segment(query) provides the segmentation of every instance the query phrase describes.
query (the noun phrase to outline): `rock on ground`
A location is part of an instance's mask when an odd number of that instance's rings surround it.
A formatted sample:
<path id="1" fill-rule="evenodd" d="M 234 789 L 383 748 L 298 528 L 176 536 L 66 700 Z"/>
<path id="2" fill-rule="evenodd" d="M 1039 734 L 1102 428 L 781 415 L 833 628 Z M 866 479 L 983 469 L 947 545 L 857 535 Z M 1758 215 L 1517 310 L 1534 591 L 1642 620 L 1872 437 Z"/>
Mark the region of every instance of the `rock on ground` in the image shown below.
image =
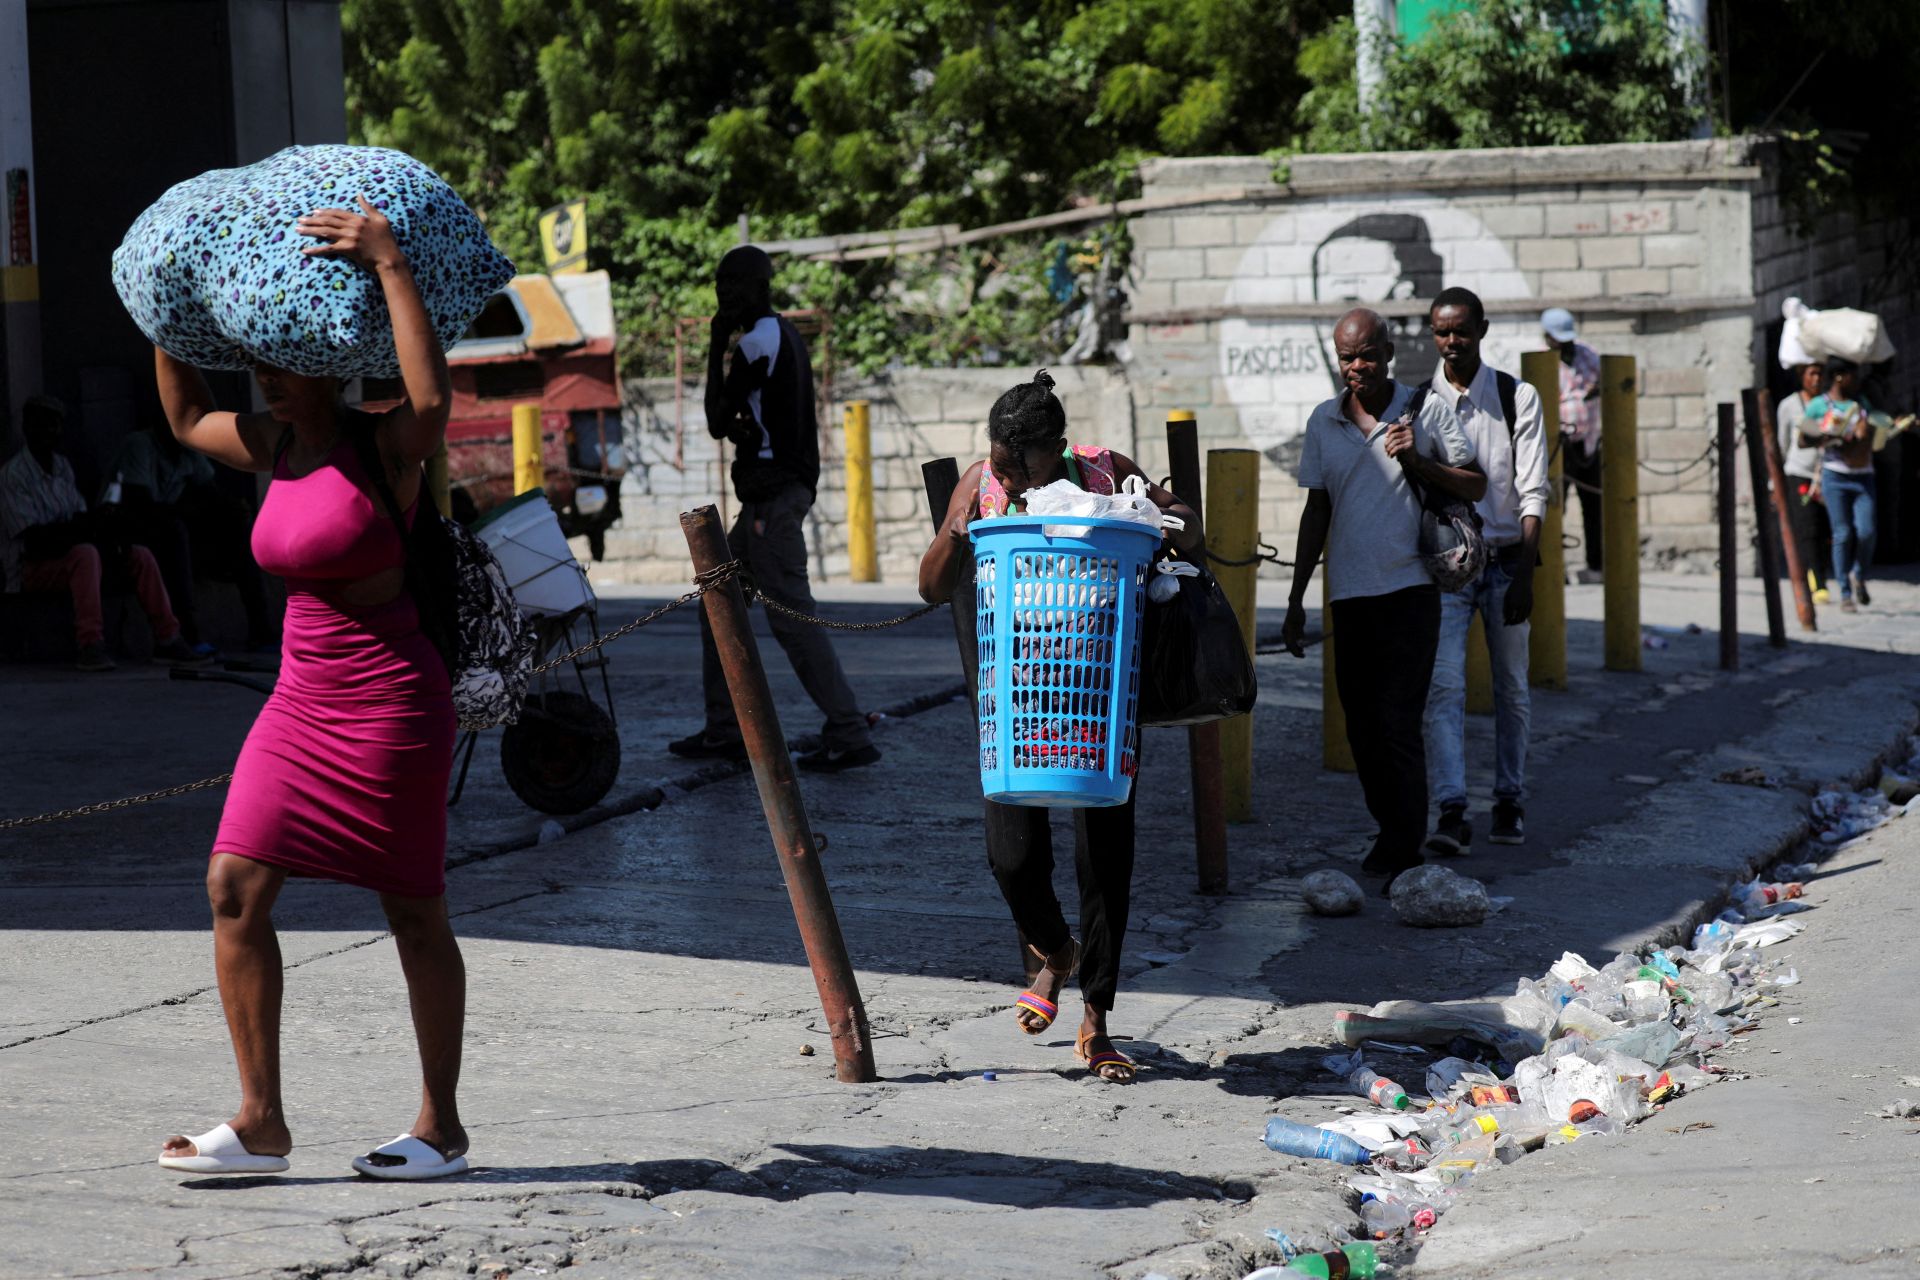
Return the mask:
<path id="1" fill-rule="evenodd" d="M 1394 880 L 1391 892 L 1392 906 L 1404 923 L 1421 927 L 1475 926 L 1482 923 L 1492 907 L 1484 885 L 1442 866 L 1425 865 L 1404 873 Z"/>
<path id="2" fill-rule="evenodd" d="M 1360 886 L 1350 875 L 1334 870 L 1326 869 L 1314 872 L 1305 877 L 1301 885 L 1302 898 L 1314 914 L 1322 916 L 1347 916 L 1359 913 L 1364 905 L 1364 895 Z"/>

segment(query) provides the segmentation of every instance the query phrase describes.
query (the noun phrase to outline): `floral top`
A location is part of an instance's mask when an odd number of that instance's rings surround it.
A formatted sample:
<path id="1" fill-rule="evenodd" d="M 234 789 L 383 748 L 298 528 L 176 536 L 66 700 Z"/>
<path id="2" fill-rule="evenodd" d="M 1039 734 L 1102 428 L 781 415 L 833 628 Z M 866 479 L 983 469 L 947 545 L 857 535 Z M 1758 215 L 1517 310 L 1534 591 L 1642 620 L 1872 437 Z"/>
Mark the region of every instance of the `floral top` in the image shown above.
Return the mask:
<path id="1" fill-rule="evenodd" d="M 1112 452 L 1098 447 L 1070 445 L 1063 455 L 1068 465 L 1068 478 L 1088 492 L 1113 495 L 1118 489 L 1116 469 Z M 1004 485 L 994 474 L 990 460 L 983 464 L 980 477 L 978 512 L 980 519 L 1009 515 L 1012 505 Z"/>

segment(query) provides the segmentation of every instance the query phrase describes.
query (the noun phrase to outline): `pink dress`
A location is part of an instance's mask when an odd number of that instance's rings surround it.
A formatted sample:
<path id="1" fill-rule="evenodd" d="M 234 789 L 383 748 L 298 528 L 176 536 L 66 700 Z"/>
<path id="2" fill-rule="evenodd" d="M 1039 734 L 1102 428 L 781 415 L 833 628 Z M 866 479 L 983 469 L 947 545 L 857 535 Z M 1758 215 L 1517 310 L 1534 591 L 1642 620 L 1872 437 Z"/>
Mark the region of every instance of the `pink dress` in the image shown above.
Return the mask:
<path id="1" fill-rule="evenodd" d="M 1093 446 L 1069 446 L 1065 454 L 1068 465 L 1068 478 L 1089 493 L 1112 494 L 1117 491 L 1116 466 L 1111 451 Z M 1004 485 L 994 473 L 989 460 L 982 463 L 977 510 L 979 518 L 990 518 L 1008 515 L 1011 510 L 1011 503 Z"/>
<path id="2" fill-rule="evenodd" d="M 395 895 L 431 898 L 444 892 L 447 788 L 455 736 L 455 719 L 444 662 L 420 630 L 414 601 L 406 593 L 384 605 L 354 608 L 332 599 L 334 587 L 403 564 L 404 550 L 392 520 L 362 486 L 367 483 L 351 442 L 343 439 L 316 470 L 297 478 L 279 461 L 251 538 L 260 567 L 287 580 L 288 596 L 280 677 L 240 752 L 213 850 Z"/>

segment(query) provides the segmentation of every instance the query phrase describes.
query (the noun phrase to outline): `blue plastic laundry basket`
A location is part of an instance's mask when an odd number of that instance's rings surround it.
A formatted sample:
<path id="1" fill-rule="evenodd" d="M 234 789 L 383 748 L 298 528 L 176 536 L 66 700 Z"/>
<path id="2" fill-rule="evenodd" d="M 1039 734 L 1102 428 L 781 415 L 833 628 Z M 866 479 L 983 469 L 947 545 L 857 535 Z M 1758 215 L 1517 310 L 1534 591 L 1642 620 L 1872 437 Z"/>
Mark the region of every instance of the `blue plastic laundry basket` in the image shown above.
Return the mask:
<path id="1" fill-rule="evenodd" d="M 975 521 L 970 526 L 976 565 L 980 766 L 985 798 L 1003 803 L 1042 807 L 1100 807 L 1126 803 L 1137 767 L 1140 637 L 1148 565 L 1161 540 L 1157 532 L 1130 521 L 1068 516 L 1008 516 Z M 1050 536 L 1042 530 L 1047 525 L 1079 531 L 1077 536 Z"/>

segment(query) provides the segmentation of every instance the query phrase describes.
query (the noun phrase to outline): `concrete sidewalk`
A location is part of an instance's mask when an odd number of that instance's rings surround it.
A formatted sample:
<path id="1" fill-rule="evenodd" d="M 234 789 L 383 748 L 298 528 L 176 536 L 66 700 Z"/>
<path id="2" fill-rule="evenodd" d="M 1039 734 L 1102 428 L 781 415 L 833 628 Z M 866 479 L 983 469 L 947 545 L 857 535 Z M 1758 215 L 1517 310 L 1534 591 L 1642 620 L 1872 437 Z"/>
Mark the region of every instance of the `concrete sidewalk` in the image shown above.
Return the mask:
<path id="1" fill-rule="evenodd" d="M 1297 903 L 1297 878 L 1324 865 L 1353 868 L 1371 835 L 1354 780 L 1319 769 L 1319 662 L 1263 655 L 1257 728 L 1258 821 L 1232 830 L 1233 896 L 1195 895 L 1182 733 L 1148 735 L 1130 957 L 1114 1022 L 1146 1069 L 1132 1089 L 1090 1081 L 1071 1064 L 1071 996 L 1057 1031 L 1031 1040 L 1013 1028 L 1013 933 L 984 864 L 965 706 L 946 704 L 882 725 L 880 767 L 804 785 L 876 1034 L 880 1084 L 836 1085 L 815 998 L 749 780 L 728 776 L 544 845 L 529 843 L 540 824 L 480 768 L 456 816 L 452 889 L 472 985 L 465 1097 L 477 1174 L 413 1189 L 355 1179 L 346 1160 L 408 1123 L 418 1085 L 397 965 L 368 894 L 296 881 L 278 912 L 289 970 L 285 1050 L 295 1167 L 288 1178 L 183 1181 L 151 1165 L 160 1137 L 224 1120 L 233 1102 L 232 1067 L 212 977 L 199 876 L 220 793 L 0 837 L 0 1107 L 7 1120 L 0 1276 L 533 1275 L 567 1265 L 572 1275 L 1015 1276 L 1237 1276 L 1274 1256 L 1263 1230 L 1340 1236 L 1354 1220 L 1334 1169 L 1273 1156 L 1257 1140 L 1267 1114 L 1317 1119 L 1333 1105 L 1318 1065 L 1336 1007 L 1504 992 L 1569 948 L 1597 955 L 1685 927 L 1737 873 L 1796 839 L 1809 786 L 1862 773 L 1913 728 L 1920 589 L 1886 583 L 1869 614 L 1825 617 L 1817 642 L 1775 652 L 1749 636 L 1737 676 L 1714 672 L 1715 637 L 1681 629 L 1718 616 L 1710 580 L 1659 577 L 1646 584 L 1645 621 L 1676 630 L 1638 676 L 1600 673 L 1596 589 L 1570 589 L 1573 689 L 1537 697 L 1529 844 L 1457 863 L 1515 904 L 1476 931 L 1404 929 L 1376 899 L 1358 919 L 1312 921 Z M 225 769 L 258 701 L 249 692 L 174 685 L 145 670 L 96 679 L 18 667 L 0 669 L 16 727 L 0 814 L 22 814 L 161 786 Z M 613 671 L 627 757 L 617 795 L 671 782 L 686 770 L 659 746 L 697 723 L 697 653 L 684 611 L 620 644 Z M 940 616 L 840 642 L 855 684 L 869 705 L 904 701 L 958 678 L 948 623 Z M 762 637 L 791 734 L 812 720 L 783 661 Z M 827 607 L 861 619 L 901 612 L 895 589 Z M 1771 790 L 1715 780 L 1751 763 L 1789 784 Z M 1471 759 L 1490 762 L 1490 723 L 1473 717 Z M 608 624 L 641 610 L 639 598 L 609 600 Z M 987 1085 L 986 1068 L 1032 1071 Z M 1072 875 L 1055 876 L 1072 918 Z"/>

